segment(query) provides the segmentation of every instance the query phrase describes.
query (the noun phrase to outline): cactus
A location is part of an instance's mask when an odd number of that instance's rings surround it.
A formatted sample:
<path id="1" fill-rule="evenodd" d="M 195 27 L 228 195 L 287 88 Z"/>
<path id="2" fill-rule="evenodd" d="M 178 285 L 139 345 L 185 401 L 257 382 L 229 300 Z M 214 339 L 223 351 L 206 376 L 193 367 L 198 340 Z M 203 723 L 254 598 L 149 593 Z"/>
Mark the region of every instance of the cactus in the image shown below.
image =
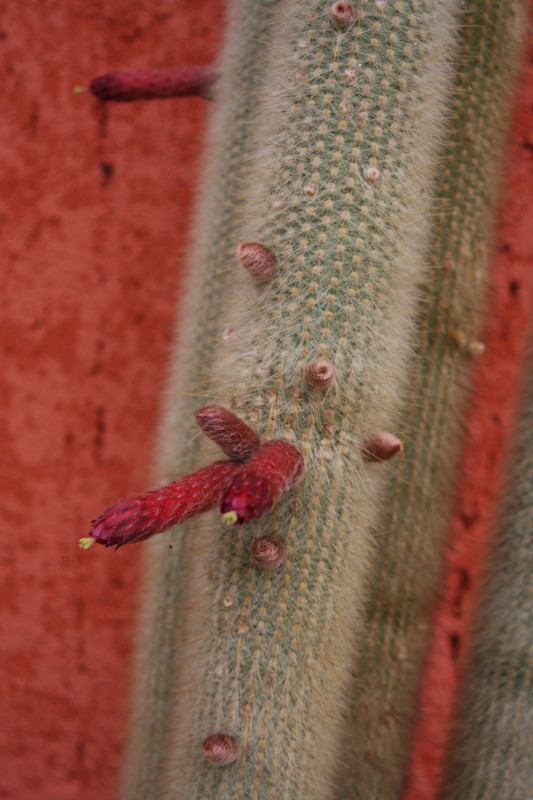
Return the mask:
<path id="1" fill-rule="evenodd" d="M 530 796 L 533 783 L 533 756 L 531 748 L 531 722 L 533 711 L 533 528 L 532 522 L 533 450 L 532 444 L 533 418 L 533 345 L 529 353 L 528 376 L 522 410 L 511 457 L 504 504 L 500 514 L 489 564 L 477 603 L 474 634 L 469 657 L 469 667 L 463 683 L 442 796 L 442 800 L 488 800 L 499 797 L 509 800 L 522 800 Z"/>
<path id="2" fill-rule="evenodd" d="M 455 474 L 466 360 L 482 351 L 478 333 L 484 290 L 484 270 L 503 127 L 501 121 L 519 48 L 520 15 L 508 1 L 472 0 L 465 11 L 455 0 L 334 2 L 289 0 L 236 0 L 215 94 L 216 104 L 188 288 L 162 434 L 161 471 L 168 481 L 206 467 L 216 451 L 212 443 L 194 436 L 194 412 L 205 403 L 221 404 L 244 420 L 266 444 L 246 451 L 222 502 L 223 517 L 211 511 L 152 543 L 137 676 L 136 705 L 123 792 L 124 800 L 240 798 L 244 800 L 397 797 L 405 766 L 406 750 Z M 267 496 L 259 514 L 248 512 L 250 473 L 265 475 L 265 447 L 270 473 L 279 475 L 276 507 Z M 291 448 L 294 461 L 268 456 L 271 448 Z"/>
<path id="3" fill-rule="evenodd" d="M 355 681 L 344 761 L 347 765 L 339 797 L 396 798 L 401 793 L 425 651 L 427 647 L 431 615 L 442 570 L 442 556 L 453 508 L 461 422 L 468 376 L 468 362 L 484 350 L 480 340 L 485 280 L 491 241 L 491 228 L 506 130 L 506 115 L 513 85 L 512 76 L 521 51 L 522 17 L 512 3 L 470 1 L 460 15 L 462 25 L 452 119 L 447 136 L 447 154 L 435 197 L 435 225 L 429 251 L 432 273 L 425 284 L 419 333 L 419 355 L 413 373 L 411 395 L 402 420 L 400 435 L 408 444 L 392 478 L 387 497 L 388 514 L 382 519 L 380 533 L 382 549 L 371 578 L 371 592 L 366 621 L 367 634 L 354 668 Z"/>
<path id="4" fill-rule="evenodd" d="M 88 88 L 96 98 L 104 102 L 129 102 L 139 100 L 171 98 L 176 97 L 199 96 L 209 99 L 212 95 L 212 88 L 218 78 L 218 74 L 211 67 L 189 67 L 163 70 L 153 70 L 141 72 L 133 72 L 117 71 L 104 74 L 91 80 Z"/>

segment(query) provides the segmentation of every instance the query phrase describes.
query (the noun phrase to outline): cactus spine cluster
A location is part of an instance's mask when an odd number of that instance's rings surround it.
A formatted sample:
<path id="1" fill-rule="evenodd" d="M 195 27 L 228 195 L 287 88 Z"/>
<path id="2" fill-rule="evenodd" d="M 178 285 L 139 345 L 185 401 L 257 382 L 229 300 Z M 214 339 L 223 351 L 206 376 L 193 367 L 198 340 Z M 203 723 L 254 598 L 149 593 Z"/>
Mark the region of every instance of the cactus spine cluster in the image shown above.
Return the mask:
<path id="1" fill-rule="evenodd" d="M 464 20 L 473 44 L 461 67 L 481 93 L 466 103 L 455 73 L 458 4 L 452 0 L 343 3 L 237 0 L 234 4 L 211 135 L 211 159 L 205 180 L 187 301 L 180 328 L 177 362 L 164 429 L 161 477 L 168 481 L 212 461 L 213 447 L 194 438 L 194 410 L 209 401 L 231 409 L 267 439 L 287 439 L 304 454 L 306 475 L 299 487 L 264 518 L 229 530 L 213 512 L 153 544 L 138 679 L 138 698 L 123 795 L 124 800 L 304 799 L 394 796 L 401 774 L 403 701 L 391 702 L 390 693 L 404 687 L 411 712 L 447 505 L 435 503 L 435 495 L 450 488 L 458 423 L 442 424 L 448 406 L 460 406 L 459 377 L 463 355 L 479 347 L 474 316 L 465 328 L 461 321 L 479 302 L 490 184 L 483 171 L 497 144 L 477 141 L 485 103 L 492 114 L 504 95 L 500 76 L 485 80 L 485 61 L 499 69 L 513 23 L 509 4 L 481 3 L 491 44 L 477 63 L 478 25 Z M 391 521 L 383 524 L 386 484 L 394 472 L 364 455 L 378 431 L 395 431 L 400 420 L 411 455 L 393 483 Z M 234 253 L 241 243 L 260 244 L 277 257 L 265 281 L 244 270 Z M 283 556 L 274 569 L 262 569 L 249 545 L 270 535 L 282 545 Z M 418 662 L 390 688 L 391 648 Z M 370 642 L 361 660 L 365 600 L 370 580 L 378 589 L 370 612 Z M 431 198 L 445 142 L 448 152 L 437 203 Z M 415 562 L 412 554 L 433 523 L 438 529 Z M 430 571 L 419 592 L 412 584 L 422 565 Z M 415 344 L 422 344 L 423 354 L 410 380 Z M 427 247 L 435 220 L 432 270 L 428 268 Z M 358 688 L 369 695 L 368 705 L 350 687 L 354 671 Z M 427 303 L 419 340 L 414 324 Z M 345 712 L 351 694 L 355 711 L 352 723 Z M 444 475 L 432 480 L 438 464 L 444 463 Z M 401 417 L 404 398 L 410 398 L 409 411 Z M 375 779 L 389 768 L 394 777 Z M 464 226 L 465 209 L 473 220 Z"/>

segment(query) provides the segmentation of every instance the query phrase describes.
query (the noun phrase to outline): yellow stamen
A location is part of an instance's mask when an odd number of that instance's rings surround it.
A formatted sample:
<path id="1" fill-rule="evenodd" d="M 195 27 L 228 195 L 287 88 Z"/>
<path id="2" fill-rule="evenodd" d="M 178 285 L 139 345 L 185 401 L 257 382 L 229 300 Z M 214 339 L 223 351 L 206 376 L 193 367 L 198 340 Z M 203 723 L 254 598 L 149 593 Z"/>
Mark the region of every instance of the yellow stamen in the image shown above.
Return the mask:
<path id="1" fill-rule="evenodd" d="M 76 85 L 78 86 L 73 87 L 73 92 L 75 95 L 79 95 L 85 92 L 86 91 L 84 87 L 80 85 Z"/>
<path id="2" fill-rule="evenodd" d="M 85 537 L 79 539 L 79 547 L 83 549 L 87 549 L 91 547 L 94 543 L 96 540 L 92 537 Z"/>
<path id="3" fill-rule="evenodd" d="M 222 520 L 224 524 L 229 525 L 234 525 L 238 520 L 238 516 L 236 512 L 234 511 L 229 511 L 222 515 Z"/>

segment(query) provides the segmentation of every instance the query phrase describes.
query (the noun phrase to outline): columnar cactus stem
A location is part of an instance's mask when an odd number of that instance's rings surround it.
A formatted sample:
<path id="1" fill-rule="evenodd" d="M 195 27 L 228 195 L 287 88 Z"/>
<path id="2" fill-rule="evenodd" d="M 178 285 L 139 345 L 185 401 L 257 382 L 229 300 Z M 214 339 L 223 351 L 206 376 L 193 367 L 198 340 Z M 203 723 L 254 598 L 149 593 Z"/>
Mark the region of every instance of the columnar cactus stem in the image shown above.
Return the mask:
<path id="1" fill-rule="evenodd" d="M 531 796 L 533 781 L 532 723 L 533 713 L 533 347 L 530 347 L 527 385 L 514 447 L 509 462 L 510 469 L 504 503 L 500 514 L 489 566 L 484 577 L 484 585 L 478 598 L 474 632 L 469 657 L 469 666 L 456 711 L 455 737 L 452 743 L 442 800 L 491 800 L 495 798 L 521 800 Z"/>
<path id="2" fill-rule="evenodd" d="M 190 280 L 180 315 L 179 343 L 182 355 L 169 382 L 167 408 L 161 437 L 160 480 L 169 482 L 201 466 L 198 459 L 200 440 L 192 416 L 199 403 L 197 394 L 204 394 L 207 402 L 216 344 L 220 338 L 231 341 L 233 334 L 221 330 L 216 311 L 229 283 L 234 284 L 234 252 L 240 238 L 237 227 L 242 191 L 241 187 L 249 165 L 249 110 L 256 107 L 265 49 L 268 45 L 270 28 L 274 21 L 279 0 L 264 0 L 245 16 L 237 6 L 229 9 L 229 30 L 235 32 L 228 39 L 223 57 L 224 71 L 214 88 L 213 122 L 207 144 L 209 158 L 203 181 L 203 197 L 197 217 L 193 239 L 195 244 L 190 259 Z M 186 527 L 158 544 L 156 538 L 151 549 L 147 582 L 149 589 L 141 623 L 142 639 L 138 660 L 135 717 L 123 781 L 123 796 L 138 800 L 152 800 L 162 794 L 161 755 L 174 724 L 171 700 L 181 663 L 181 642 L 189 624 L 182 614 L 184 577 L 188 570 L 184 558 L 189 542 Z M 157 586 L 168 586 L 164 600 L 158 593 Z M 205 578 L 197 574 L 200 591 Z M 183 386 L 196 387 L 183 393 Z"/>
<path id="3" fill-rule="evenodd" d="M 354 693 L 351 726 L 343 759 L 348 766 L 338 796 L 398 800 L 403 784 L 425 652 L 454 500 L 461 428 L 471 356 L 479 355 L 483 348 L 479 340 L 495 205 L 507 125 L 507 114 L 525 30 L 525 4 L 492 0 L 469 0 L 458 18 L 461 41 L 447 151 L 434 202 L 435 221 L 429 255 L 432 271 L 424 286 L 417 362 L 413 371 L 409 402 L 398 433 L 406 443 L 405 454 L 396 463 L 380 528 L 381 554 L 370 577 L 372 589 L 366 621 L 368 634 L 354 664 Z"/>
<path id="4" fill-rule="evenodd" d="M 208 281 L 210 304 L 193 302 L 207 329 L 191 349 L 189 333 L 180 355 L 182 366 L 209 372 L 210 382 L 197 378 L 187 384 L 191 394 L 208 389 L 214 401 L 229 407 L 258 429 L 264 439 L 286 439 L 303 452 L 307 472 L 300 486 L 268 514 L 253 523 L 253 538 L 274 534 L 287 548 L 287 559 L 277 570 L 260 570 L 250 561 L 248 524 L 231 530 L 205 517 L 184 532 L 179 554 L 182 571 L 177 577 L 168 567 L 177 549 L 160 555 L 152 586 L 165 586 L 148 617 L 151 634 L 141 668 L 145 675 L 126 798 L 176 797 L 323 798 L 329 794 L 337 767 L 342 725 L 340 709 L 351 670 L 373 542 L 371 527 L 378 521 L 387 469 L 363 464 L 363 442 L 372 431 L 393 430 L 407 384 L 418 286 L 425 272 L 422 250 L 429 234 L 431 212 L 427 202 L 437 167 L 434 157 L 442 137 L 454 44 L 454 2 L 398 3 L 389 11 L 368 2 L 352 10 L 353 22 L 345 27 L 330 18 L 331 3 L 285 0 L 268 19 L 273 31 L 258 31 L 258 40 L 270 42 L 268 56 L 260 62 L 263 86 L 247 109 L 240 108 L 246 176 L 232 197 L 236 179 L 227 172 L 212 183 L 222 215 L 228 207 L 238 220 L 234 231 L 207 234 L 216 254 L 211 263 L 230 262 L 234 271 L 221 282 L 217 271 Z M 280 271 L 267 283 L 247 278 L 231 256 L 239 242 L 260 242 L 276 255 Z M 241 753 L 238 763 L 216 771 L 203 758 L 201 743 L 214 729 L 236 739 Z M 320 358 L 332 364 L 336 379 L 325 392 L 307 384 L 306 367 Z M 246 22 L 262 13 L 254 0 L 234 4 L 234 37 L 246 37 Z M 229 64 L 222 70 L 228 85 L 245 77 Z M 171 608 L 195 608 L 183 614 L 176 632 Z M 237 89 L 223 93 L 220 102 L 239 102 Z M 157 728 L 158 756 L 147 742 Z M 234 125 L 235 109 L 225 113 Z"/>
<path id="5" fill-rule="evenodd" d="M 234 410 L 265 439 L 305 460 L 305 476 L 296 456 L 290 469 L 276 461 L 277 488 L 296 487 L 263 517 L 272 497 L 248 490 L 246 482 L 269 447 L 264 444 L 235 475 L 249 475 L 221 504 L 244 525 L 229 529 L 212 514 L 188 524 L 171 552 L 154 544 L 143 649 L 139 667 L 139 695 L 124 800 L 215 800 L 224 796 L 254 800 L 327 800 L 342 785 L 341 796 L 392 798 L 401 774 L 401 758 L 394 754 L 389 785 L 377 793 L 360 773 L 361 743 L 370 741 L 367 730 L 348 743 L 343 708 L 355 662 L 361 651 L 361 619 L 375 547 L 374 531 L 386 506 L 387 467 L 367 464 L 371 432 L 395 430 L 409 386 L 420 285 L 425 282 L 427 300 L 434 290 L 424 254 L 436 210 L 430 200 L 446 130 L 455 56 L 457 3 L 453 0 L 342 3 L 236 0 L 214 128 L 220 169 L 208 171 L 199 231 L 178 358 L 179 388 Z M 454 307 L 432 306 L 423 333 L 438 344 L 437 375 L 453 379 L 448 399 L 456 400 L 457 354 L 443 320 L 457 322 L 478 296 L 471 272 L 463 277 L 475 286 L 457 298 L 454 274 L 449 270 L 447 296 Z M 166 471 L 195 469 L 208 452 L 188 445 L 175 455 L 177 441 L 190 441 L 187 414 L 192 400 L 172 398 L 165 426 Z M 243 271 L 233 256 L 239 242 L 259 243 L 275 256 L 276 268 L 265 282 Z M 282 544 L 284 560 L 276 569 L 259 569 L 249 542 L 271 536 Z M 457 239 L 457 220 L 442 219 L 453 233 L 441 258 L 453 260 L 478 247 L 475 224 L 471 238 Z M 231 762 L 216 770 L 204 744 L 214 735 L 234 744 Z M 444 387 L 425 363 L 422 384 L 416 386 L 416 403 L 435 392 L 439 415 Z M 436 446 L 427 430 L 438 422 L 429 401 L 422 428 L 431 460 L 441 458 L 448 442 Z M 424 486 L 420 515 L 432 504 L 431 489 L 417 470 L 410 490 Z M 327 387 L 316 383 L 319 372 L 308 367 L 322 360 L 331 366 Z M 437 488 L 448 487 L 451 459 Z M 402 441 L 413 437 L 404 420 Z M 478 132 L 470 121 L 461 136 Z M 466 331 L 467 341 L 475 341 L 474 326 Z"/>

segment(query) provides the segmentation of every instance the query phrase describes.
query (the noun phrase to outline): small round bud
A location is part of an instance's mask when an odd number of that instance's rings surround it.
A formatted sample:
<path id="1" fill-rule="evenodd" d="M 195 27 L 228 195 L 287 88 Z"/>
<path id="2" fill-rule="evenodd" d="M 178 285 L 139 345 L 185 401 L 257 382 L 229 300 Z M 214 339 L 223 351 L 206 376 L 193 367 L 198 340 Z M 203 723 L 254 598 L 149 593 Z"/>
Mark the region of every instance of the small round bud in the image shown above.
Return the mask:
<path id="1" fill-rule="evenodd" d="M 367 462 L 380 462 L 389 460 L 397 454 L 403 451 L 404 446 L 402 441 L 396 435 L 386 432 L 380 432 L 366 439 L 363 443 L 363 460 Z"/>
<path id="2" fill-rule="evenodd" d="M 285 560 L 287 555 L 286 548 L 282 542 L 272 536 L 267 535 L 258 538 L 252 542 L 251 549 L 251 557 L 253 562 L 258 566 L 267 569 L 274 569 L 280 566 Z"/>
<path id="3" fill-rule="evenodd" d="M 268 280 L 274 278 L 277 273 L 278 265 L 276 255 L 268 248 L 258 243 L 241 243 L 237 250 L 237 256 L 243 267 L 254 277 L 260 280 Z"/>
<path id="4" fill-rule="evenodd" d="M 334 2 L 330 8 L 329 13 L 330 18 L 335 25 L 340 28 L 346 28 L 353 24 L 355 17 L 355 12 L 352 4 L 348 2 Z"/>
<path id="5" fill-rule="evenodd" d="M 334 366 L 328 361 L 324 359 L 316 359 L 309 364 L 306 370 L 306 376 L 307 380 L 312 386 L 325 389 L 333 384 L 335 380 L 336 374 Z"/>
<path id="6" fill-rule="evenodd" d="M 222 766 L 230 764 L 237 760 L 239 753 L 237 743 L 234 737 L 223 733 L 216 733 L 207 737 L 202 744 L 202 752 L 205 758 L 211 763 L 216 766 Z"/>

